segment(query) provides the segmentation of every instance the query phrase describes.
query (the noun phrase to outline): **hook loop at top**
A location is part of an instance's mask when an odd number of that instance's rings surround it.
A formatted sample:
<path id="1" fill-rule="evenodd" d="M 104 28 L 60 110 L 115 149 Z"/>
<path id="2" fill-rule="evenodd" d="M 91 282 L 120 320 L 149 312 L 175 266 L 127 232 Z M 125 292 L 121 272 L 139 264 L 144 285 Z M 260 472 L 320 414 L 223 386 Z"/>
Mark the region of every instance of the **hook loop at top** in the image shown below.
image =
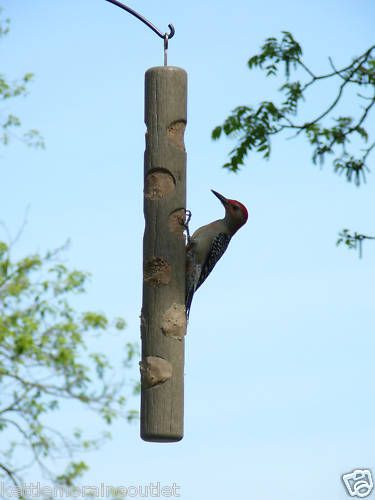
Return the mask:
<path id="1" fill-rule="evenodd" d="M 170 28 L 170 33 L 168 35 L 168 39 L 170 39 L 174 36 L 175 32 L 175 28 L 174 28 L 173 24 L 168 24 L 169 30 Z"/>
<path id="2" fill-rule="evenodd" d="M 148 20 L 142 15 L 137 12 L 131 8 L 122 3 L 117 0 L 105 0 L 121 8 L 131 14 L 145 24 L 157 34 L 160 38 L 165 39 L 165 36 L 167 35 L 170 40 L 173 37 L 175 33 L 175 29 L 173 25 L 171 24 L 168 25 L 170 32 L 168 35 L 164 34 L 155 26 Z"/>

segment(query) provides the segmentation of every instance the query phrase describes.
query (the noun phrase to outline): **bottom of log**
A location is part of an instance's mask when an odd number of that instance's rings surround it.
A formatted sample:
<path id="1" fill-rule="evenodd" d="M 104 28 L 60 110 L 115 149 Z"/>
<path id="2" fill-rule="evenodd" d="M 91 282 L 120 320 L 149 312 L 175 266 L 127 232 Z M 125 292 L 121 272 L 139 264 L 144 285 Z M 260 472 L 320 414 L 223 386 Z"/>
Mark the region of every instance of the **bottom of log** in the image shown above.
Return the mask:
<path id="1" fill-rule="evenodd" d="M 141 431 L 141 439 L 147 442 L 166 443 L 177 442 L 182 440 L 183 438 L 183 434 L 175 434 L 177 435 L 169 434 L 159 434 L 144 433 Z"/>

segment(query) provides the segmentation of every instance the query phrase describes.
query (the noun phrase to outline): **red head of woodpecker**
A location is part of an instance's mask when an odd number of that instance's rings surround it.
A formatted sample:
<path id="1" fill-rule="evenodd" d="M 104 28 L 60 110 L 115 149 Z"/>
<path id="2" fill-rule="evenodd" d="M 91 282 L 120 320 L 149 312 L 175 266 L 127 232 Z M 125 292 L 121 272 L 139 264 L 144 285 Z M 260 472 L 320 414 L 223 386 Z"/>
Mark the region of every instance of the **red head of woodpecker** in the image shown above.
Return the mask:
<path id="1" fill-rule="evenodd" d="M 225 215 L 223 219 L 219 219 L 197 229 L 188 241 L 187 250 L 186 283 L 186 312 L 188 318 L 194 293 L 198 289 L 208 276 L 226 250 L 233 235 L 247 222 L 248 216 L 248 212 L 245 206 L 239 201 L 228 199 L 212 189 L 212 193 L 221 201 L 225 209 Z"/>

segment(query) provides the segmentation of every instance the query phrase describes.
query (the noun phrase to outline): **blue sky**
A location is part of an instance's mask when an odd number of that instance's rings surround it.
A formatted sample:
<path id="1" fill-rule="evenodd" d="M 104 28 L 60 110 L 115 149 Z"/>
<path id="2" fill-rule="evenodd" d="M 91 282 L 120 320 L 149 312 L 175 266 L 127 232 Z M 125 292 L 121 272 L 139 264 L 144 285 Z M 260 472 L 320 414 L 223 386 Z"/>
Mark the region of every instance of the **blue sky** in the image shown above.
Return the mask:
<path id="1" fill-rule="evenodd" d="M 153 481 L 181 486 L 181 498 L 224 500 L 230 498 L 329 500 L 347 498 L 339 476 L 357 467 L 375 467 L 374 386 L 375 317 L 374 313 L 375 247 L 367 243 L 362 261 L 353 253 L 335 246 L 337 232 L 345 227 L 374 234 L 374 178 L 370 173 L 367 184 L 359 189 L 334 174 L 328 162 L 321 170 L 310 162 L 310 150 L 302 139 L 292 141 L 279 137 L 273 144 L 271 161 L 251 156 L 237 176 L 221 169 L 233 142 L 211 142 L 210 132 L 238 104 L 256 104 L 260 99 L 275 98 L 276 83 L 248 70 L 245 62 L 268 36 L 278 36 L 282 30 L 291 31 L 303 47 L 306 59 L 317 73 L 329 70 L 328 55 L 340 66 L 372 44 L 375 6 L 372 0 L 267 1 L 191 1 L 187 3 L 134 1 L 130 4 L 164 31 L 172 21 L 177 33 L 170 42 L 169 63 L 186 69 L 189 79 L 188 122 L 185 139 L 188 156 L 188 206 L 193 214 L 191 230 L 222 215 L 222 208 L 209 189 L 243 202 L 249 209 L 249 223 L 235 236 L 228 251 L 194 300 L 186 343 L 185 393 L 185 438 L 177 444 L 149 444 L 140 440 L 137 426 L 119 422 L 113 428 L 113 440 L 99 452 L 86 457 L 92 466 L 86 482 L 120 485 L 143 485 Z M 126 317 L 128 325 L 123 340 L 138 340 L 141 297 L 143 214 L 143 154 L 144 150 L 143 93 L 144 71 L 163 62 L 162 41 L 133 17 L 102 0 L 29 1 L 3 0 L 4 13 L 12 19 L 10 35 L 1 43 L 1 71 L 12 79 L 30 70 L 36 74 L 28 97 L 8 106 L 10 111 L 21 116 L 25 127 L 38 127 L 46 139 L 46 151 L 33 151 L 16 142 L 1 151 L 2 173 L 1 220 L 16 234 L 28 208 L 28 222 L 15 251 L 21 255 L 58 247 L 70 237 L 69 264 L 94 274 L 89 292 L 79 305 Z M 332 98 L 333 89 L 328 85 L 315 95 L 316 100 L 305 108 L 313 112 Z M 91 427 L 86 415 L 65 411 L 60 421 Z"/>

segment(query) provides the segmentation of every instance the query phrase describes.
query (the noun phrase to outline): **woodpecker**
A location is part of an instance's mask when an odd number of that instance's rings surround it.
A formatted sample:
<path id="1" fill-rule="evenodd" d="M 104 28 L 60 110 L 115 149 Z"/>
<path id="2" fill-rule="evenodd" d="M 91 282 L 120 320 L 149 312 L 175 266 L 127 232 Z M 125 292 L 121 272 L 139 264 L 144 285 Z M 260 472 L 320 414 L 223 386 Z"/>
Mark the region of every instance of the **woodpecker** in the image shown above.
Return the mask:
<path id="1" fill-rule="evenodd" d="M 248 216 L 248 212 L 245 206 L 238 201 L 228 199 L 216 191 L 211 190 L 214 195 L 220 200 L 225 209 L 225 218 L 214 221 L 196 230 L 190 238 L 189 234 L 186 251 L 186 314 L 188 319 L 194 293 L 204 282 L 226 250 L 233 235 L 247 222 Z"/>

